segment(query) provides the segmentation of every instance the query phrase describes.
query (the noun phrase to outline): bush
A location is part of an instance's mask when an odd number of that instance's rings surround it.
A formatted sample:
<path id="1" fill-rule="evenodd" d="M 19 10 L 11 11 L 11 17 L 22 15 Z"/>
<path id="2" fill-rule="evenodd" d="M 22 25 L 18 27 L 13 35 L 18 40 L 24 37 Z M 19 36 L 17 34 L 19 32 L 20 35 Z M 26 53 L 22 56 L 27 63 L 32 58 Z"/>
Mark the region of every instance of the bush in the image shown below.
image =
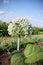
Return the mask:
<path id="1" fill-rule="evenodd" d="M 11 65 L 26 65 L 24 63 L 24 59 L 22 54 L 17 52 L 15 53 L 14 54 L 11 59 Z"/>

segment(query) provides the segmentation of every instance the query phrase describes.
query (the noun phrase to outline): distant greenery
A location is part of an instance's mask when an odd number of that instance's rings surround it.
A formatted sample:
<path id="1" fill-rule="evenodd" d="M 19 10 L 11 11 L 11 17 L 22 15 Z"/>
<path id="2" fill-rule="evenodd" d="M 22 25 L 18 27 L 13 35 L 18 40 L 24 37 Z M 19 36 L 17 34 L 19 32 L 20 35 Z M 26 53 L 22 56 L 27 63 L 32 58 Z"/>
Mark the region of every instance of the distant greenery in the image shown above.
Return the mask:
<path id="1" fill-rule="evenodd" d="M 33 39 L 32 37 L 30 43 L 33 44 L 43 42 L 43 37 L 41 38 L 34 37 Z"/>
<path id="2" fill-rule="evenodd" d="M 31 34 L 43 34 L 43 28 L 37 27 L 33 27 L 33 33 Z"/>
<path id="3" fill-rule="evenodd" d="M 5 22 L 4 22 L 0 20 L 0 36 L 9 36 L 8 31 L 7 31 L 9 23 Z M 36 27 L 32 27 L 32 32 L 33 30 L 32 34 L 43 34 L 43 28 Z"/>
<path id="4" fill-rule="evenodd" d="M 0 20 L 0 36 L 8 36 L 7 27 L 8 29 L 8 23 L 4 22 Z"/>

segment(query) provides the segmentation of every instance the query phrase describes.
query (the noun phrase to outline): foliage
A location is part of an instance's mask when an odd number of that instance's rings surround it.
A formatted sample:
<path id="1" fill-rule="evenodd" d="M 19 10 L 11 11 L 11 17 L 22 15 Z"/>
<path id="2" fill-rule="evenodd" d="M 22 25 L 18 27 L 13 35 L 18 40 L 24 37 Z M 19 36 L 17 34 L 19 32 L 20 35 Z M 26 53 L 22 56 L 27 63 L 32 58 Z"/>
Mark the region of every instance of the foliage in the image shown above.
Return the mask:
<path id="1" fill-rule="evenodd" d="M 13 55 L 17 53 L 20 53 L 20 51 L 15 50 L 12 52 L 12 56 Z"/>
<path id="2" fill-rule="evenodd" d="M 13 52 L 15 50 L 17 45 L 16 46 L 16 42 L 11 42 L 9 43 L 0 43 L 0 53 L 3 52 L 10 52 L 8 51 Z"/>
<path id="3" fill-rule="evenodd" d="M 39 28 L 39 31 L 42 32 L 43 32 L 43 28 Z"/>
<path id="4" fill-rule="evenodd" d="M 43 52 L 39 52 L 41 53 L 36 53 L 28 57 L 25 61 L 27 63 L 34 63 L 38 61 L 43 59 Z"/>
<path id="5" fill-rule="evenodd" d="M 8 52 L 9 49 L 8 44 L 9 43 L 1 43 L 0 46 L 0 53 L 3 52 Z"/>
<path id="6" fill-rule="evenodd" d="M 12 41 L 11 43 L 12 47 L 8 50 L 11 52 L 12 52 L 17 49 L 17 46 L 16 41 Z"/>
<path id="7" fill-rule="evenodd" d="M 7 32 L 8 24 L 8 23 L 0 21 L 0 36 L 8 36 L 8 30 Z"/>
<path id="8" fill-rule="evenodd" d="M 43 37 L 39 38 L 36 37 L 32 38 L 31 37 L 30 43 L 35 44 L 36 43 L 43 42 Z"/>
<path id="9" fill-rule="evenodd" d="M 39 31 L 38 27 L 33 27 L 33 34 L 38 34 L 39 32 Z"/>
<path id="10" fill-rule="evenodd" d="M 8 51 L 12 53 L 13 51 L 17 49 L 17 43 L 15 39 L 14 41 L 8 42 L 4 42 L 0 43 L 0 52 L 8 52 Z M 23 42 L 19 42 L 22 43 L 20 45 L 20 49 L 23 48 L 25 48 L 27 44 L 28 43 L 26 43 L 22 41 Z"/>
<path id="11" fill-rule="evenodd" d="M 16 45 L 17 41 L 15 39 L 14 41 L 8 42 L 3 42 L 5 41 L 1 42 L 0 43 L 0 52 L 4 51 L 7 52 L 5 51 L 9 52 L 8 51 L 12 52 L 17 49 L 17 43 Z M 29 44 L 35 44 L 41 42 L 43 42 L 43 38 L 39 38 L 35 37 L 36 38 L 33 38 L 28 42 L 24 40 L 20 41 L 20 49 L 22 48 L 26 49 L 24 48 Z M 9 39 L 10 39 L 10 38 L 9 37 Z"/>
<path id="12" fill-rule="evenodd" d="M 40 52 L 41 50 L 41 49 L 38 45 L 34 44 L 28 44 L 25 49 L 24 53 L 26 57 L 30 57 L 28 56 L 33 53 Z"/>
<path id="13" fill-rule="evenodd" d="M 24 63 L 24 59 L 22 54 L 17 52 L 12 56 L 11 61 L 11 65 L 26 65 Z"/>
<path id="14" fill-rule="evenodd" d="M 37 27 L 32 27 L 33 31 L 33 34 L 43 34 L 43 28 Z"/>
<path id="15" fill-rule="evenodd" d="M 20 48 L 24 48 L 25 50 L 25 46 L 26 47 L 28 43 L 22 43 L 20 46 Z"/>
<path id="16" fill-rule="evenodd" d="M 25 58 L 26 56 L 25 62 L 28 63 L 34 63 L 38 61 L 43 59 L 43 54 L 42 49 L 37 45 L 35 44 L 31 45 L 33 44 L 28 44 L 25 49 L 24 52 Z"/>

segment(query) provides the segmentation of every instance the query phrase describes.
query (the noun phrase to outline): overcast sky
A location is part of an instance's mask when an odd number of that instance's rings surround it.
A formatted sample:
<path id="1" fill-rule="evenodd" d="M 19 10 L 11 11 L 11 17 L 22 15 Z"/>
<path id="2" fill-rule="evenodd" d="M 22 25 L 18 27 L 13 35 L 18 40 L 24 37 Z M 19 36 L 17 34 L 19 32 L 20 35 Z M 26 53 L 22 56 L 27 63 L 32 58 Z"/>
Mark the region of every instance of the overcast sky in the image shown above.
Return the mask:
<path id="1" fill-rule="evenodd" d="M 32 25 L 33 26 L 43 27 L 43 0 L 0 0 L 0 20 L 4 20 L 3 21 L 9 22 L 18 17 L 24 17 L 30 20 L 30 22 Z"/>

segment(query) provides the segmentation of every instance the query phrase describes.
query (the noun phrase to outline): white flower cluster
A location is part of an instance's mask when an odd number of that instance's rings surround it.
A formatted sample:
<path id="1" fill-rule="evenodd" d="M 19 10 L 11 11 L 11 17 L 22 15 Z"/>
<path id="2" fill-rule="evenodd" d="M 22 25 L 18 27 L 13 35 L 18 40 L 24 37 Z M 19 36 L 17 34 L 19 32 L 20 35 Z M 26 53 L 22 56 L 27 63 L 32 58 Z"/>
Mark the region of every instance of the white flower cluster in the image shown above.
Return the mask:
<path id="1" fill-rule="evenodd" d="M 8 28 L 8 32 L 10 35 L 15 36 L 16 35 L 17 36 L 21 35 L 19 36 L 26 35 L 28 34 L 28 30 L 30 25 L 29 21 L 26 19 L 21 18 L 23 19 L 18 19 L 14 21 L 11 21 L 13 22 L 9 24 Z"/>

